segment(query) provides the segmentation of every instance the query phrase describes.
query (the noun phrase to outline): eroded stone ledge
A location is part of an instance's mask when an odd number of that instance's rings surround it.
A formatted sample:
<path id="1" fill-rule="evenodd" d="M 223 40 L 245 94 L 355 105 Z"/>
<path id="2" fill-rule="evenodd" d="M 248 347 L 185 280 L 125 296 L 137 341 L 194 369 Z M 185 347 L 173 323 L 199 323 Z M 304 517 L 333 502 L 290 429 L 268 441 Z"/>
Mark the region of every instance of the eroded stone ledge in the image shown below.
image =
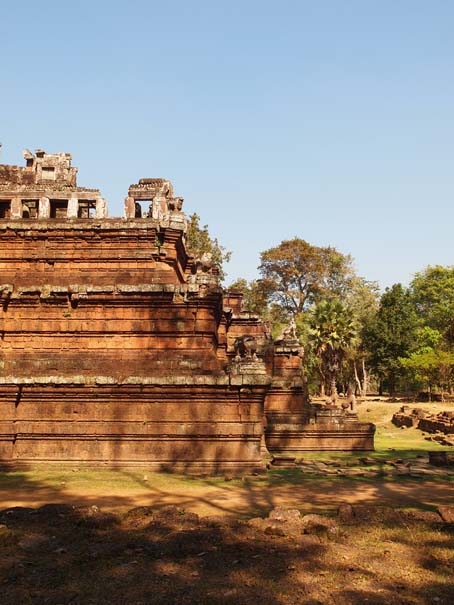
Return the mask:
<path id="1" fill-rule="evenodd" d="M 19 386 L 40 385 L 61 385 L 114 386 L 194 386 L 268 386 L 271 382 L 271 377 L 264 375 L 250 375 L 232 376 L 226 375 L 186 375 L 140 376 L 130 376 L 126 378 L 117 378 L 113 376 L 95 376 L 83 375 L 63 376 L 53 375 L 28 377 L 30 376 L 0 376 L 0 385 L 15 385 Z"/>

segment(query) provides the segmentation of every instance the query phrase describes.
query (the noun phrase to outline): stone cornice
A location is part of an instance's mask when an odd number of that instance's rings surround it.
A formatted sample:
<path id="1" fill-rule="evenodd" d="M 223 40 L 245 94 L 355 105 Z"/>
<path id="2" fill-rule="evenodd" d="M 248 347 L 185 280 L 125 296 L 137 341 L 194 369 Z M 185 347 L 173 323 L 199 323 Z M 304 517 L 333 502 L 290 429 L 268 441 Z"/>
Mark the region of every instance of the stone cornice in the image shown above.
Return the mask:
<path id="1" fill-rule="evenodd" d="M 255 375 L 231 376 L 227 374 L 217 375 L 166 375 L 144 376 L 130 376 L 126 378 L 119 378 L 112 376 L 100 376 L 78 375 L 68 376 L 58 375 L 36 376 L 0 376 L 0 385 L 4 386 L 13 385 L 20 387 L 38 385 L 65 385 L 102 387 L 117 386 L 163 386 L 167 387 L 228 386 L 258 386 L 262 387 L 270 385 L 271 377 L 264 375 Z"/>
<path id="2" fill-rule="evenodd" d="M 72 219 L 0 219 L 0 231 L 7 231 L 5 230 L 30 232 L 37 231 L 50 231 L 67 230 L 76 232 L 79 231 L 91 231 L 95 230 L 108 231 L 119 231 L 118 236 L 127 235 L 129 230 L 153 230 L 158 231 L 162 229 L 173 229 L 177 231 L 186 231 L 186 221 L 184 215 L 176 214 L 157 220 L 149 218 L 139 219 L 125 219 L 120 217 L 116 217 L 101 219 L 94 218 L 86 219 L 80 219 L 76 218 Z"/>

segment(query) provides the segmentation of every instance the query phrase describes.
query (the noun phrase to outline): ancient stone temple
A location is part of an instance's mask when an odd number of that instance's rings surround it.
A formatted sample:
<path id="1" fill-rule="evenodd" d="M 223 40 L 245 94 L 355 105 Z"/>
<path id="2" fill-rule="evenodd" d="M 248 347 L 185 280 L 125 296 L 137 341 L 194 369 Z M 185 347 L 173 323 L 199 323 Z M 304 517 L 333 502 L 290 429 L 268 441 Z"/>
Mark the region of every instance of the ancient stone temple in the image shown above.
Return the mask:
<path id="1" fill-rule="evenodd" d="M 283 449 L 303 435 L 302 423 L 313 425 L 306 442 L 311 450 L 319 443 L 321 419 L 308 411 L 301 370 L 302 352 L 292 338 L 273 344 L 267 328 L 257 317 L 243 310 L 238 293 L 225 293 L 219 285 L 218 269 L 208 257 L 195 258 L 188 253 L 185 243 L 187 225 L 182 198 L 175 197 L 169 180 L 143 179 L 129 187 L 124 218 L 108 218 L 106 203 L 97 189 L 78 188 L 70 154 L 48 154 L 41 150 L 24 152 L 25 167 L 0 165 L 0 294 L 2 298 L 0 360 L 0 462 L 25 463 L 40 461 L 65 461 L 129 465 L 140 464 L 154 468 L 195 472 L 215 472 L 230 469 L 251 471 L 263 468 L 264 418 L 269 418 L 266 433 L 269 449 Z M 350 418 L 350 436 L 334 449 L 371 449 L 373 431 Z M 337 421 L 337 436 L 343 432 L 342 419 Z"/>

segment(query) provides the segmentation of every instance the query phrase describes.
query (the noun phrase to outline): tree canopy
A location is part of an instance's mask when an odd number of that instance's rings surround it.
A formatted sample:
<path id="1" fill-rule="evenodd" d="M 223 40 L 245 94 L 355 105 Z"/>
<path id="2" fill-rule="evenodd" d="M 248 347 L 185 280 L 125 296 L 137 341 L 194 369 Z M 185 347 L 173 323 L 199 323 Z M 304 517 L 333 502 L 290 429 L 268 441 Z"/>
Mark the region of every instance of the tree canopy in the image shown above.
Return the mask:
<path id="1" fill-rule="evenodd" d="M 229 262 L 232 253 L 219 243 L 218 239 L 210 236 L 208 225 L 200 226 L 200 217 L 194 212 L 189 218 L 187 237 L 187 246 L 189 251 L 195 256 L 201 256 L 206 253 L 211 254 L 212 260 L 219 266 L 221 279 L 225 279 L 225 271 L 224 267 L 225 263 Z"/>
<path id="2" fill-rule="evenodd" d="M 310 321 L 310 332 L 309 341 L 316 356 L 319 360 L 319 369 L 322 379 L 329 384 L 330 394 L 333 400 L 337 399 L 337 391 L 336 382 L 344 359 L 348 349 L 352 344 L 356 336 L 356 329 L 350 313 L 346 306 L 336 299 L 327 299 L 320 302 L 315 308 Z"/>
<path id="3" fill-rule="evenodd" d="M 260 277 L 248 283 L 244 278 L 238 280 L 230 286 L 242 291 L 246 307 L 273 324 L 272 332 L 275 337 L 291 317 L 295 320 L 300 341 L 305 348 L 305 368 L 312 385 L 318 384 L 322 391 L 326 387 L 336 394 L 336 380 L 346 388 L 354 382 L 362 396 L 372 381 L 393 393 L 397 388 L 416 389 L 425 386 L 454 390 L 454 367 L 452 361 L 454 350 L 454 266 L 429 266 L 415 275 L 409 287 L 396 283 L 380 295 L 378 285 L 355 274 L 351 257 L 331 247 L 315 246 L 302 239 L 295 237 L 261 253 L 259 267 Z"/>
<path id="4" fill-rule="evenodd" d="M 277 303 L 287 312 L 294 315 L 301 313 L 324 296 L 331 295 L 339 296 L 346 293 L 349 281 L 354 275 L 351 256 L 340 254 L 335 248 L 314 246 L 296 236 L 293 240 L 284 240 L 280 245 L 265 251 L 261 254 L 261 263 L 258 269 L 262 277 L 261 282 L 263 290 L 266 294 L 269 301 Z"/>
<path id="5" fill-rule="evenodd" d="M 450 390 L 454 374 L 454 353 L 437 349 L 430 349 L 412 353 L 408 358 L 400 358 L 399 361 L 404 368 L 413 372 L 415 379 L 421 381 L 427 385 L 430 394 L 434 385 L 442 386 L 442 388 Z M 443 398 L 443 389 L 442 391 L 442 400 Z"/>
<path id="6" fill-rule="evenodd" d="M 397 385 L 397 381 L 403 374 L 403 368 L 398 358 L 406 357 L 413 352 L 416 345 L 417 329 L 420 323 L 411 296 L 411 292 L 400 284 L 396 284 L 386 290 L 381 299 L 377 313 L 370 320 L 364 331 L 364 340 L 369 353 L 369 361 L 378 378 L 382 381 L 386 381 L 389 389 L 393 393 Z"/>
<path id="7" fill-rule="evenodd" d="M 454 348 L 454 266 L 445 267 L 437 265 L 438 266 L 429 266 L 421 272 L 417 273 L 411 283 L 411 287 L 416 308 L 420 316 L 429 326 L 438 330 L 444 335 L 447 344 L 450 348 Z"/>

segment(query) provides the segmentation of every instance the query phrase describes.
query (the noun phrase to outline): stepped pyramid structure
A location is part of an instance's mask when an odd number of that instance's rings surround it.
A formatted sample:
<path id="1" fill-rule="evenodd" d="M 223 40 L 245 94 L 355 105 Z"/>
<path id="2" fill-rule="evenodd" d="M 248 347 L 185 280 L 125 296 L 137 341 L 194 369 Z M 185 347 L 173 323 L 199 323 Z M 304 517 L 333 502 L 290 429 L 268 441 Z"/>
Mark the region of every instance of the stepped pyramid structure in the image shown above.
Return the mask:
<path id="1" fill-rule="evenodd" d="M 163 178 L 143 179 L 129 188 L 123 218 L 108 218 L 107 204 L 97 189 L 78 188 L 70 154 L 25 151 L 26 167 L 0 165 L 0 332 L 0 462 L 19 464 L 46 461 L 118 465 L 145 465 L 152 468 L 189 472 L 257 471 L 264 468 L 262 456 L 267 438 L 269 449 L 364 449 L 373 449 L 373 426 L 358 423 L 355 416 L 338 418 L 333 425 L 317 419 L 317 412 L 305 399 L 301 348 L 293 338 L 273 343 L 266 325 L 242 308 L 241 294 L 222 290 L 217 269 L 209 257 L 193 258 L 185 247 L 187 220 L 182 210 L 183 198 L 175 197 L 171 183 Z"/>

